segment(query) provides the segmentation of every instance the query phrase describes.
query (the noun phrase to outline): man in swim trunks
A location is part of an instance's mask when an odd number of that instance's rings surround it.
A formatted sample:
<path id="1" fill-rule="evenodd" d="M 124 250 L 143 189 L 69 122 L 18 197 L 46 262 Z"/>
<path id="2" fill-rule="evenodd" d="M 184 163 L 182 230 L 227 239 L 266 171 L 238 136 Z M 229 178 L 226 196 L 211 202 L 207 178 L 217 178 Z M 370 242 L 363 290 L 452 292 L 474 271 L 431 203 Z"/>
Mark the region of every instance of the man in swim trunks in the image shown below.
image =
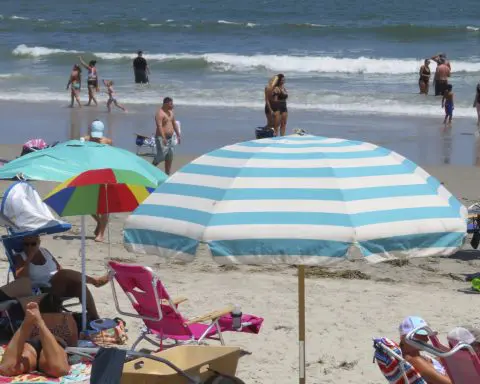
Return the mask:
<path id="1" fill-rule="evenodd" d="M 51 377 L 60 377 L 68 374 L 70 368 L 65 350 L 66 344 L 63 340 L 56 338 L 47 327 L 40 313 L 38 303 L 31 302 L 26 305 L 24 320 L 6 348 L 0 364 L 0 375 L 11 377 L 30 373 L 34 371 L 40 371 Z M 30 339 L 34 327 L 38 327 L 39 333 L 39 337 L 35 339 Z"/>
<path id="2" fill-rule="evenodd" d="M 148 84 L 149 82 L 148 76 L 150 72 L 147 62 L 145 58 L 143 58 L 143 54 L 142 50 L 137 52 L 138 56 L 133 60 L 133 66 L 135 79 L 135 83 L 140 84 Z"/>
<path id="3" fill-rule="evenodd" d="M 437 66 L 434 78 L 435 96 L 443 95 L 446 90 L 447 90 L 448 80 L 451 74 L 451 66 L 449 61 L 444 53 L 439 54 L 430 58 L 437 63 Z"/>
<path id="4" fill-rule="evenodd" d="M 452 91 L 453 87 L 451 84 L 447 85 L 447 89 L 444 94 L 442 100 L 442 106 L 445 110 L 445 117 L 443 123 L 446 124 L 448 119 L 449 124 L 451 124 L 453 116 L 454 104 L 454 94 Z"/>
<path id="5" fill-rule="evenodd" d="M 181 136 L 175 118 L 173 110 L 173 101 L 169 96 L 163 99 L 163 105 L 158 110 L 155 116 L 156 129 L 155 140 L 157 153 L 152 163 L 156 166 L 161 162 L 165 161 L 165 174 L 170 175 L 171 168 L 175 143 L 175 135 L 179 145 L 181 140 Z"/>

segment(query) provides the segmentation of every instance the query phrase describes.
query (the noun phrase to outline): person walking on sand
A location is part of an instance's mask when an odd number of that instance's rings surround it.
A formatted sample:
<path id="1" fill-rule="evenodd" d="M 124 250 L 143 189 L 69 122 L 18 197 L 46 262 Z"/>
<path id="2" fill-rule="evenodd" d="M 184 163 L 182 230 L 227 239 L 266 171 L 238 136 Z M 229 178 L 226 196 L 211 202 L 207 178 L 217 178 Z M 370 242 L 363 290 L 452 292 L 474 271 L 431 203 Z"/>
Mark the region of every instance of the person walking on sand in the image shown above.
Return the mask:
<path id="1" fill-rule="evenodd" d="M 448 118 L 448 123 L 451 124 L 452 122 L 454 106 L 454 93 L 452 92 L 453 86 L 449 84 L 442 98 L 442 106 L 445 110 L 445 117 L 443 123 L 446 124 Z"/>
<path id="2" fill-rule="evenodd" d="M 89 134 L 82 139 L 95 142 L 102 144 L 108 145 L 112 145 L 112 140 L 109 138 L 104 136 L 104 124 L 99 120 L 94 120 L 91 124 L 89 128 Z M 104 242 L 105 231 L 107 227 L 109 218 L 108 214 L 99 215 L 92 215 L 97 224 L 94 233 L 96 242 Z"/>
<path id="3" fill-rule="evenodd" d="M 143 52 L 141 50 L 137 52 L 137 56 L 133 61 L 133 67 L 134 71 L 135 83 L 140 84 L 148 84 L 149 82 L 148 76 L 150 73 L 150 71 L 146 60 L 143 56 Z"/>
<path id="4" fill-rule="evenodd" d="M 477 114 L 477 126 L 479 126 L 480 128 L 480 83 L 478 83 L 476 87 L 476 93 L 475 98 L 473 103 L 473 107 L 476 108 Z"/>
<path id="5" fill-rule="evenodd" d="M 98 105 L 95 94 L 95 93 L 100 91 L 99 87 L 97 70 L 96 65 L 96 60 L 91 60 L 88 64 L 83 60 L 82 56 L 79 56 L 80 63 L 84 68 L 88 70 L 87 87 L 88 85 L 88 94 L 89 98 L 86 106 L 90 106 L 92 101 L 94 102 L 96 106 Z"/>
<path id="6" fill-rule="evenodd" d="M 111 105 L 112 103 L 118 108 L 125 112 L 127 112 L 126 108 L 119 104 L 117 101 L 114 89 L 113 88 L 114 82 L 111 80 L 103 80 L 103 82 L 107 89 L 107 91 L 109 98 L 107 102 L 107 107 L 109 114 L 111 111 Z"/>
<path id="7" fill-rule="evenodd" d="M 428 95 L 429 89 L 429 83 L 431 72 L 429 67 L 430 61 L 431 60 L 426 59 L 425 58 L 424 63 L 420 68 L 419 73 L 419 88 L 420 92 L 418 93 Z"/>
<path id="8" fill-rule="evenodd" d="M 174 147 L 176 143 L 180 144 L 181 140 L 181 135 L 175 117 L 173 110 L 174 107 L 172 98 L 166 97 L 163 101 L 162 107 L 159 108 L 155 116 L 156 129 L 155 140 L 157 153 L 152 163 L 156 166 L 161 162 L 165 161 L 165 174 L 170 175 L 173 159 Z"/>
<path id="9" fill-rule="evenodd" d="M 73 108 L 75 99 L 77 102 L 79 107 L 81 108 L 81 104 L 79 94 L 80 94 L 81 86 L 81 69 L 79 65 L 75 64 L 72 69 L 66 88 L 68 91 L 69 87 L 71 91 L 71 100 L 70 107 Z"/>

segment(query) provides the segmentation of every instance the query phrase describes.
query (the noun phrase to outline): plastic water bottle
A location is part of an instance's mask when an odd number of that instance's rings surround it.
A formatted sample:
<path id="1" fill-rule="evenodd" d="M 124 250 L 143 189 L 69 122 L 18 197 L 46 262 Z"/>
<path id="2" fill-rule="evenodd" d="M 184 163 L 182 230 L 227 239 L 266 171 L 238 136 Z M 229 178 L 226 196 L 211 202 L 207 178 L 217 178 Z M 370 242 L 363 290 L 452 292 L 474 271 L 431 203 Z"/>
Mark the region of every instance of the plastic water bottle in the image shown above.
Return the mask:
<path id="1" fill-rule="evenodd" d="M 242 327 L 241 321 L 242 317 L 242 314 L 240 305 L 236 304 L 234 307 L 233 311 L 231 312 L 232 320 L 232 329 L 235 330 L 240 330 Z"/>

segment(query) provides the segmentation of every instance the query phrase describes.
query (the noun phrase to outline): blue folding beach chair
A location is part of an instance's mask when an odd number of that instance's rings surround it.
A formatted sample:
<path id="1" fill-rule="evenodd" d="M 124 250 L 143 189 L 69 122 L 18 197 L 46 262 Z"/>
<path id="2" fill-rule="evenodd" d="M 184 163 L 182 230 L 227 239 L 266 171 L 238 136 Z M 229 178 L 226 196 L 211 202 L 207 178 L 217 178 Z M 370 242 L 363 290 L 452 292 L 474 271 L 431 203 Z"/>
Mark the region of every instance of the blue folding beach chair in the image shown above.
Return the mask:
<path id="1" fill-rule="evenodd" d="M 46 235 L 64 232 L 72 229 L 70 224 L 55 218 L 47 206 L 41 199 L 34 187 L 30 184 L 24 181 L 19 181 L 13 183 L 4 193 L 0 207 L 0 224 L 6 227 L 8 234 L 0 237 L 10 266 L 7 277 L 7 284 L 10 280 L 10 272 L 15 279 L 15 272 L 14 255 L 23 251 L 23 238 L 27 236 Z"/>

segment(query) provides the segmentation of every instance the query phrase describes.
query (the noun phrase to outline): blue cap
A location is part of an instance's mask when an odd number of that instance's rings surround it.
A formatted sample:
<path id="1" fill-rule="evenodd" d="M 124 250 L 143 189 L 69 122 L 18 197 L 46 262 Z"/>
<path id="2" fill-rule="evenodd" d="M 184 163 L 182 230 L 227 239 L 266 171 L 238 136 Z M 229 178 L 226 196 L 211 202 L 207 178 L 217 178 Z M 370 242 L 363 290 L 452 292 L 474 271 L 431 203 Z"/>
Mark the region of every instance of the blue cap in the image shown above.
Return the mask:
<path id="1" fill-rule="evenodd" d="M 405 336 L 411 332 L 415 329 L 420 328 L 418 327 L 428 326 L 427 322 L 422 318 L 417 316 L 409 316 L 404 319 L 401 323 L 399 327 L 399 330 L 400 336 Z M 416 333 L 416 334 L 426 336 L 429 334 L 426 330 L 421 330 L 417 332 Z"/>
<path id="2" fill-rule="evenodd" d="M 94 138 L 102 138 L 104 135 L 104 125 L 100 120 L 96 120 L 92 122 L 91 127 L 91 132 L 90 136 Z"/>

